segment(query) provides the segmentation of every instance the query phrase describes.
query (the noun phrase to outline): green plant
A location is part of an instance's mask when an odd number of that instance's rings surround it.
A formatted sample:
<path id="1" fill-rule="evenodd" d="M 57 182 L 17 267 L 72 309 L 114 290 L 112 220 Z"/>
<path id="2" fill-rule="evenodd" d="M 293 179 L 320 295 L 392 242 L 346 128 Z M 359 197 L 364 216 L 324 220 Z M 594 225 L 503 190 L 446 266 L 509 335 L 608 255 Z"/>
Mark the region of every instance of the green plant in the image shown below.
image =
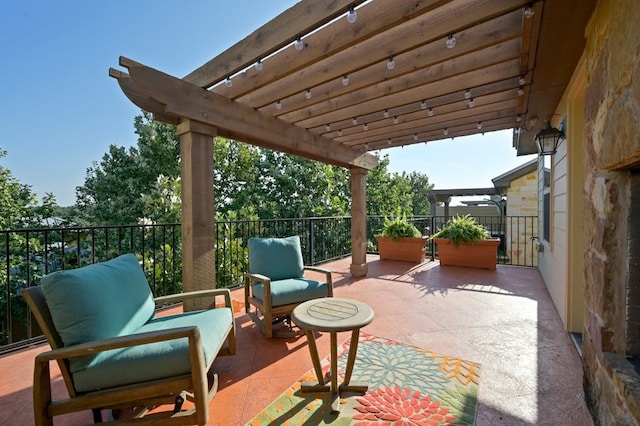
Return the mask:
<path id="1" fill-rule="evenodd" d="M 454 246 L 456 246 L 461 243 L 478 241 L 486 239 L 490 237 L 489 233 L 484 226 L 476 222 L 475 218 L 471 217 L 468 214 L 464 216 L 457 216 L 449 220 L 443 228 L 431 236 L 430 239 L 439 238 L 448 238 Z"/>
<path id="2" fill-rule="evenodd" d="M 422 235 L 420 231 L 408 220 L 405 213 L 398 212 L 395 216 L 391 218 L 385 217 L 384 225 L 380 231 L 380 235 L 391 239 L 392 241 L 404 237 L 421 237 Z"/>

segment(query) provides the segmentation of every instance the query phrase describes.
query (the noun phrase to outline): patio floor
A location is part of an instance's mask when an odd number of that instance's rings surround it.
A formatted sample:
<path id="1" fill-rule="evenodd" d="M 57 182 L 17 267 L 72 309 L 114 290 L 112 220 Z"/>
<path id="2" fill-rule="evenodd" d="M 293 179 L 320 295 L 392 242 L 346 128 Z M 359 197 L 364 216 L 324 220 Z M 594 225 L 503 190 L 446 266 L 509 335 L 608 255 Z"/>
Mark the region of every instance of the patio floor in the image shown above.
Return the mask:
<path id="1" fill-rule="evenodd" d="M 370 304 L 375 312 L 375 320 L 362 331 L 449 355 L 464 358 L 481 364 L 477 425 L 593 425 L 585 404 L 582 386 L 582 370 L 577 350 L 563 326 L 537 269 L 499 265 L 496 271 L 439 266 L 438 262 L 426 262 L 420 265 L 391 261 L 380 261 L 377 256 L 370 256 L 368 277 L 353 280 L 349 273 L 350 258 L 323 265 L 333 271 L 334 296 L 356 298 Z M 220 380 L 219 390 L 211 405 L 210 425 L 243 425 L 312 367 L 305 336 L 295 339 L 264 339 L 241 308 L 236 313 L 237 331 L 237 355 L 230 357 L 219 357 L 214 365 Z M 31 386 L 34 355 L 49 348 L 41 346 L 6 355 L 0 361 L 0 424 L 33 425 Z M 90 412 L 56 418 L 55 425 L 89 423 L 93 420 Z M 317 341 L 321 358 L 329 354 L 329 333 L 323 333 Z M 54 395 L 65 395 L 60 377 Z M 234 292 L 234 299 L 240 301 L 244 298 L 240 292 Z M 345 340 L 349 334 L 341 333 L 337 340 Z"/>

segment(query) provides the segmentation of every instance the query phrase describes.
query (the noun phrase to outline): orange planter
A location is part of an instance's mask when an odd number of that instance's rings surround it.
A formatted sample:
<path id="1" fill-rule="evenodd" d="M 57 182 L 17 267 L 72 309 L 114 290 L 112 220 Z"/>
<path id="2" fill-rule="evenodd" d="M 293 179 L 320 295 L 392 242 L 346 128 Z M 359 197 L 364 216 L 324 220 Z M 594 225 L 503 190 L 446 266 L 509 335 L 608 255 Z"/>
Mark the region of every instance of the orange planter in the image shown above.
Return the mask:
<path id="1" fill-rule="evenodd" d="M 380 259 L 386 260 L 398 260 L 416 262 L 420 263 L 424 261 L 425 257 L 425 243 L 428 237 L 411 237 L 399 238 L 392 241 L 389 237 L 377 236 L 376 237 Z"/>
<path id="2" fill-rule="evenodd" d="M 499 238 L 486 239 L 472 243 L 462 243 L 455 247 L 447 238 L 436 238 L 435 241 L 438 246 L 438 257 L 441 265 L 459 266 L 488 269 L 495 270 L 497 261 L 497 249 L 500 242 Z"/>

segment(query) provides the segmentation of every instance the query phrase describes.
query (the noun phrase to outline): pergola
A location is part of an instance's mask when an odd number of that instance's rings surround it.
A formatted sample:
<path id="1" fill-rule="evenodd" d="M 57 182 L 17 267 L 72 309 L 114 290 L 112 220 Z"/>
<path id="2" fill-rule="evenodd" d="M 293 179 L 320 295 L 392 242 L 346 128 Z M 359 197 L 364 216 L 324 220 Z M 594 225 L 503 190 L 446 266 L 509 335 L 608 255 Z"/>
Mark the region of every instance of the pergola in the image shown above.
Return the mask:
<path id="1" fill-rule="evenodd" d="M 532 138 L 552 116 L 585 44 L 583 30 L 595 0 L 368 0 L 303 0 L 183 78 L 176 78 L 122 56 L 120 64 L 126 71 L 109 69 L 127 97 L 139 107 L 152 113 L 157 120 L 177 125 L 181 141 L 183 204 L 183 286 L 188 290 L 210 287 L 215 273 L 213 210 L 213 137 L 218 135 L 346 168 L 351 170 L 352 212 L 352 275 L 366 275 L 366 171 L 374 167 L 378 158 L 368 152 L 393 147 L 517 127 L 513 143 L 519 155 L 537 152 Z"/>

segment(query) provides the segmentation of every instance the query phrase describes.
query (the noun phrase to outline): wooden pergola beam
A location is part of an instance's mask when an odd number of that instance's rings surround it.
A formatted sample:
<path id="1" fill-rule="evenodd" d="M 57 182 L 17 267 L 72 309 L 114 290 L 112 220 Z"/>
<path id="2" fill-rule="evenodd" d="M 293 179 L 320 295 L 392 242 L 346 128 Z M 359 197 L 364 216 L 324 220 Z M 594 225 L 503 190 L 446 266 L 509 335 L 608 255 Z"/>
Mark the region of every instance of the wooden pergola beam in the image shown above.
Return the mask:
<path id="1" fill-rule="evenodd" d="M 118 79 L 125 94 L 138 106 L 162 117 L 187 119 L 208 124 L 217 128 L 220 135 L 229 135 L 238 140 L 323 162 L 349 168 L 358 167 L 370 170 L 377 164 L 377 157 L 358 149 L 351 148 L 322 136 L 314 134 L 304 129 L 206 90 L 200 87 L 143 65 L 127 58 L 121 57 L 120 64 L 128 69 L 128 75 L 117 70 L 110 70 L 110 75 Z"/>

